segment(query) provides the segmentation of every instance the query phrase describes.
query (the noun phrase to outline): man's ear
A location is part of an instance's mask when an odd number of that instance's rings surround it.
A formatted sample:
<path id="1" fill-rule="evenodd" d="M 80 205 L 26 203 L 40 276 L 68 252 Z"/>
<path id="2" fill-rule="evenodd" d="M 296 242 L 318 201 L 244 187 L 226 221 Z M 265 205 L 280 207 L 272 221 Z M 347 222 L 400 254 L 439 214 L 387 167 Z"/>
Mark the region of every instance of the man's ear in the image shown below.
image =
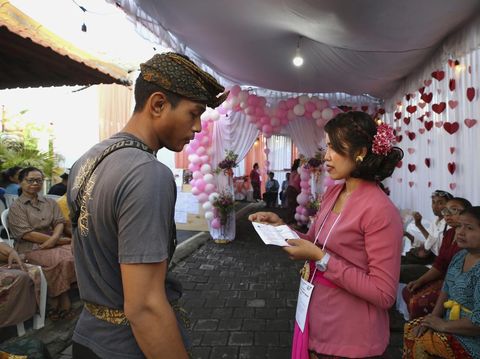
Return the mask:
<path id="1" fill-rule="evenodd" d="M 148 101 L 147 104 L 149 111 L 153 114 L 151 115 L 157 116 L 161 115 L 169 103 L 164 93 L 160 92 L 155 92 L 150 96 Z"/>

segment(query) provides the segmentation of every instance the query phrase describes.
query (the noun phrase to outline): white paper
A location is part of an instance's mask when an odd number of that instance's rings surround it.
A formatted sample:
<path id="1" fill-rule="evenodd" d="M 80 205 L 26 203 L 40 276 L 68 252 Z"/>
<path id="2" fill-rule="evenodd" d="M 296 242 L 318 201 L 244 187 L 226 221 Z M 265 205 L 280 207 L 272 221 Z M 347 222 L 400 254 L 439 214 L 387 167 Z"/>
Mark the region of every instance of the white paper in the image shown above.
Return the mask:
<path id="1" fill-rule="evenodd" d="M 313 289 L 314 289 L 314 285 L 308 282 L 301 278 L 300 286 L 299 291 L 297 303 L 296 312 L 295 318 L 298 325 L 303 334 L 304 330 L 305 324 L 309 303 Z"/>
<path id="2" fill-rule="evenodd" d="M 175 223 L 187 223 L 187 212 L 181 211 L 175 211 L 175 213 L 174 217 Z"/>
<path id="3" fill-rule="evenodd" d="M 177 198 L 175 208 L 175 210 L 181 212 L 185 212 L 195 214 L 199 214 L 199 203 L 195 196 L 192 193 L 188 192 L 178 192 L 177 194 Z"/>
<path id="4" fill-rule="evenodd" d="M 270 244 L 280 246 L 290 246 L 286 241 L 288 239 L 297 239 L 300 237 L 286 225 L 276 226 L 261 223 L 257 222 L 252 222 L 255 229 L 265 244 Z"/>

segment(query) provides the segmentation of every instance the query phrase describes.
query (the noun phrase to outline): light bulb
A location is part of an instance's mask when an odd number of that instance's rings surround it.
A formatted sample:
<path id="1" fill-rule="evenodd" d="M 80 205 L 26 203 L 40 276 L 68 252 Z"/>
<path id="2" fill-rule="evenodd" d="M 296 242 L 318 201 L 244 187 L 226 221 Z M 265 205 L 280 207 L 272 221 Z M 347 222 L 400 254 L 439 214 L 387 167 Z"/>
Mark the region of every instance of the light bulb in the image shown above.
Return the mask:
<path id="1" fill-rule="evenodd" d="M 302 57 L 297 53 L 295 57 L 294 57 L 292 61 L 294 65 L 294 66 L 298 67 L 301 67 L 303 65 L 304 61 Z"/>

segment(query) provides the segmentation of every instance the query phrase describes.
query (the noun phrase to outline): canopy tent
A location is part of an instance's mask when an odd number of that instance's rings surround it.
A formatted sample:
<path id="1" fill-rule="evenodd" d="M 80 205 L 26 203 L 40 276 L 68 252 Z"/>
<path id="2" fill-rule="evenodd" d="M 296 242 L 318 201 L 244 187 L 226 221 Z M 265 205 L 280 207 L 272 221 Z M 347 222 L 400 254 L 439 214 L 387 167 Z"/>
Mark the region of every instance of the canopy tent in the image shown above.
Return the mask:
<path id="1" fill-rule="evenodd" d="M 60 86 L 67 85 L 90 85 L 102 83 L 107 84 L 115 83 L 120 84 L 129 84 L 127 72 L 117 66 L 103 62 L 80 50 L 51 32 L 40 24 L 10 4 L 8 0 L 0 0 L 0 89 L 11 88 Z"/>
<path id="2" fill-rule="evenodd" d="M 222 77 L 237 84 L 279 91 L 302 93 L 334 93 L 339 92 L 355 95 L 367 94 L 382 99 L 389 98 L 399 86 L 401 81 L 432 55 L 447 35 L 463 24 L 480 9 L 480 0 L 451 1 L 447 0 L 398 1 L 394 0 L 337 1 L 325 0 L 312 1 L 302 0 L 261 0 L 229 1 L 209 0 L 194 2 L 186 0 L 169 1 L 165 0 L 108 0 L 118 4 L 139 24 L 147 28 L 169 46 L 206 64 Z M 303 67 L 294 69 L 292 62 L 300 35 L 300 50 L 305 60 Z"/>

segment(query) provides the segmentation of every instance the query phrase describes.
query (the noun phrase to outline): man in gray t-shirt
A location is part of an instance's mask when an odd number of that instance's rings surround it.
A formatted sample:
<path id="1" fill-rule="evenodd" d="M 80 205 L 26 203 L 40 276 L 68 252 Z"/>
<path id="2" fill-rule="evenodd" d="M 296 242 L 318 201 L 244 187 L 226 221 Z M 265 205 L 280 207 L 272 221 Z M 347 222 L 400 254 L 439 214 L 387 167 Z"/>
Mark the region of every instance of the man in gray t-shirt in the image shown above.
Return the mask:
<path id="1" fill-rule="evenodd" d="M 156 159 L 154 152 L 163 147 L 179 152 L 201 129 L 200 117 L 206 106 L 217 107 L 228 95 L 216 96 L 225 89 L 187 58 L 172 52 L 155 56 L 141 66 L 141 72 L 136 82 L 135 91 L 136 107 L 130 120 L 121 132 L 96 145 L 78 160 L 71 170 L 67 198 L 74 219 L 78 215 L 78 220 L 74 225 L 74 256 L 80 295 L 85 305 L 73 335 L 73 358 L 187 358 L 187 353 L 170 300 L 165 281 L 175 233 L 173 216 L 176 197 L 174 178 L 170 170 Z M 120 148 L 98 161 L 105 148 L 123 142 L 141 143 L 141 148 Z"/>

